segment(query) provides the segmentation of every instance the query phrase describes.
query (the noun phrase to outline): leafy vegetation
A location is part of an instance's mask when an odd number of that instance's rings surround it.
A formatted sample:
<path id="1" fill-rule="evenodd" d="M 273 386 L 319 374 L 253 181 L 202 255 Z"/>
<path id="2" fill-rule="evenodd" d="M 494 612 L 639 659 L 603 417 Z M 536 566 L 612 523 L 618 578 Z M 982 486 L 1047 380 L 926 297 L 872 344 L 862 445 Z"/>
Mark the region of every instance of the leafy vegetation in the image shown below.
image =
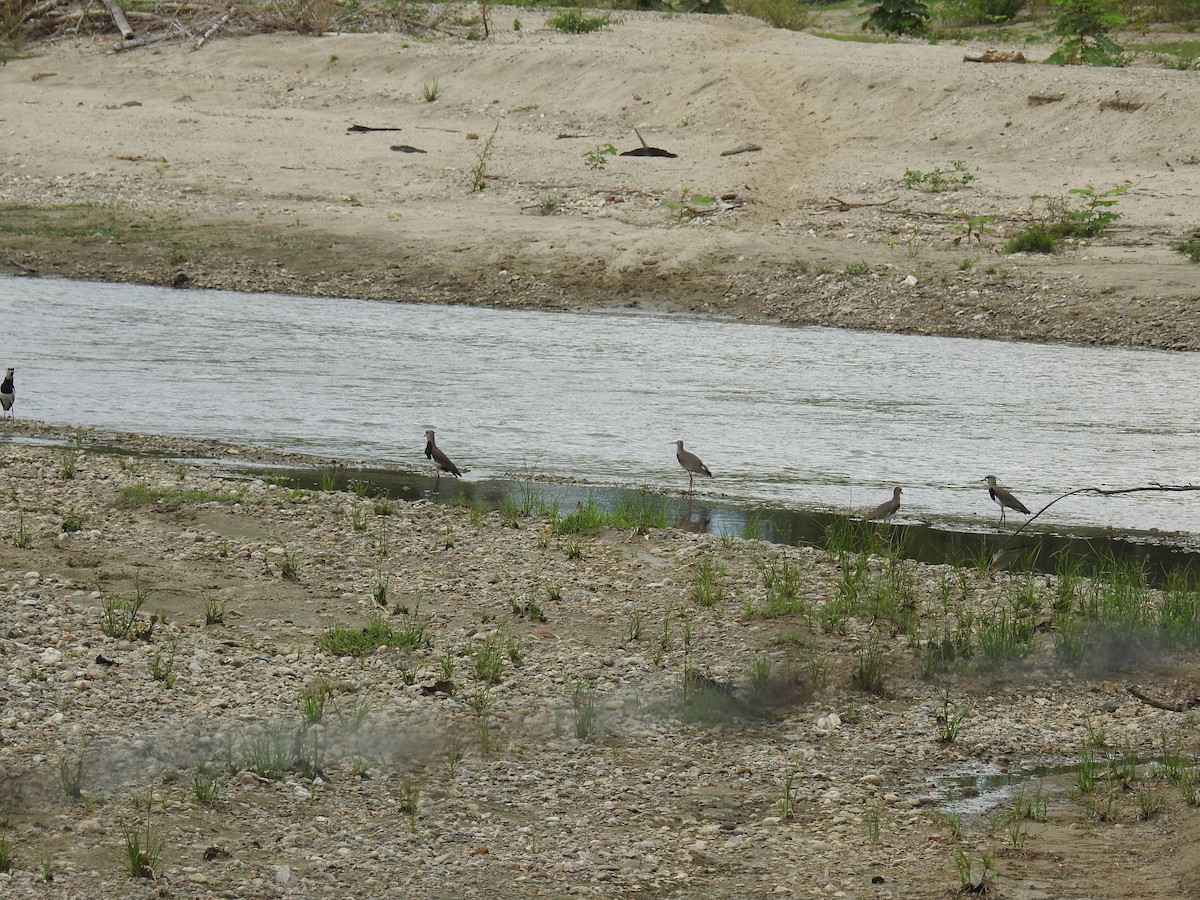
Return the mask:
<path id="1" fill-rule="evenodd" d="M 1054 23 L 1046 33 L 1048 37 L 1057 39 L 1057 48 L 1046 61 L 1058 65 L 1077 65 L 1110 66 L 1123 64 L 1123 48 L 1109 37 L 1108 33 L 1126 20 L 1122 13 L 1104 0 L 1051 0 L 1056 16 Z"/>
<path id="2" fill-rule="evenodd" d="M 610 25 L 621 24 L 621 19 L 609 13 L 594 16 L 585 14 L 581 9 L 565 9 L 546 19 L 545 25 L 567 34 L 581 34 L 593 32 Z"/>
<path id="3" fill-rule="evenodd" d="M 871 11 L 863 23 L 862 28 L 881 32 L 886 35 L 904 36 L 909 35 L 918 36 L 927 33 L 930 14 L 928 5 L 922 0 L 865 0 L 863 5 L 872 7 Z"/>

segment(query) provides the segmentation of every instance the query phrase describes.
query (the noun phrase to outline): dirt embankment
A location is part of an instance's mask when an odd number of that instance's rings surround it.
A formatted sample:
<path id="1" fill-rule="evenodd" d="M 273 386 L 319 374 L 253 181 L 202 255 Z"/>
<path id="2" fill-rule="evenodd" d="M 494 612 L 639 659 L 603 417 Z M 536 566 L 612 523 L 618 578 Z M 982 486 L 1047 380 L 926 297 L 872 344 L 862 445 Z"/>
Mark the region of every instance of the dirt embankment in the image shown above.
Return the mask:
<path id="1" fill-rule="evenodd" d="M 1200 88 L 1194 74 L 1153 68 L 1097 69 L 963 63 L 963 46 L 853 44 L 775 30 L 748 19 L 631 14 L 602 33 L 572 37 L 540 26 L 539 15 L 520 9 L 521 31 L 503 31 L 487 42 L 417 41 L 397 35 L 272 35 L 108 53 L 103 43 L 48 45 L 0 69 L 0 113 L 6 166 L 0 174 L 0 266 L 9 272 L 255 290 L 553 308 L 622 305 L 911 332 L 1195 348 L 1200 345 L 1200 268 L 1169 248 L 1200 226 Z M 1126 185 L 1116 228 L 1051 256 L 1003 255 L 1002 241 L 1045 211 L 1045 200 L 1091 184 L 1099 191 Z M 951 172 L 959 159 L 974 180 L 935 193 L 904 185 L 904 172 Z M 586 156 L 609 143 L 622 152 L 640 146 L 635 127 L 648 144 L 677 153 L 677 158 Z M 348 133 L 352 124 L 400 130 Z"/>

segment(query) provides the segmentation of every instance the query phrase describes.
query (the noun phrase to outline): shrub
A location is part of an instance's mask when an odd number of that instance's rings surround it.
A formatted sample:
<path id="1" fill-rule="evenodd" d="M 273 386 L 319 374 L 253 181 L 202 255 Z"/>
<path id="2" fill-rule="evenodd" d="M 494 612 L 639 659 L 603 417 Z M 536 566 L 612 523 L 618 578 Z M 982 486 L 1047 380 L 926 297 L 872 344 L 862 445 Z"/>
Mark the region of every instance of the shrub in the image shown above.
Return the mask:
<path id="1" fill-rule="evenodd" d="M 1124 22 L 1124 16 L 1114 7 L 1107 5 L 1105 0 L 1051 0 L 1057 12 L 1055 24 L 1046 33 L 1047 37 L 1057 38 L 1058 47 L 1046 61 L 1058 65 L 1080 65 L 1107 66 L 1120 65 L 1123 49 L 1106 35 L 1109 31 Z"/>
<path id="2" fill-rule="evenodd" d="M 749 16 L 760 20 L 774 27 L 788 30 L 801 31 L 809 27 L 813 22 L 811 6 L 794 0 L 733 0 L 728 4 L 730 12 Z"/>
<path id="3" fill-rule="evenodd" d="M 1193 239 L 1185 241 L 1181 241 L 1172 245 L 1173 249 L 1185 255 L 1192 263 L 1200 263 L 1200 239 Z"/>
<path id="4" fill-rule="evenodd" d="M 1053 229 L 1045 223 L 1037 222 L 1028 225 L 1015 236 L 1005 243 L 1004 251 L 1009 254 L 1022 252 L 1050 254 L 1058 251 L 1061 239 L 1055 234 Z"/>
<path id="5" fill-rule="evenodd" d="M 930 16 L 928 5 L 922 0 L 878 0 L 866 0 L 863 5 L 872 6 L 872 10 L 862 26 L 863 30 L 871 29 L 889 35 L 922 35 L 926 33 Z"/>
<path id="6" fill-rule="evenodd" d="M 620 24 L 621 19 L 610 14 L 605 14 L 601 16 L 587 16 L 579 9 L 564 9 L 555 15 L 546 19 L 546 25 L 563 33 L 572 34 L 590 33 L 609 25 Z"/>

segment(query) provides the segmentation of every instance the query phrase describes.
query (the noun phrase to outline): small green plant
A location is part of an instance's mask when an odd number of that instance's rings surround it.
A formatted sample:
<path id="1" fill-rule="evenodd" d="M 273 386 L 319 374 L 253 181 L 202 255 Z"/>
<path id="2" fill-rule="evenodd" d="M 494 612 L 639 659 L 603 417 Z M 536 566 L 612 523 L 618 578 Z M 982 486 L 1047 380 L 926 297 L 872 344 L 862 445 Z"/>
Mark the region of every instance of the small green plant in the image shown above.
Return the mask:
<path id="1" fill-rule="evenodd" d="M 472 669 L 477 679 L 487 685 L 497 684 L 503 678 L 505 649 L 503 637 L 498 633 L 492 633 L 477 645 L 472 655 Z"/>
<path id="2" fill-rule="evenodd" d="M 320 478 L 321 490 L 326 492 L 335 491 L 338 489 L 341 478 L 340 467 L 336 466 L 321 469 Z"/>
<path id="3" fill-rule="evenodd" d="M 72 799 L 80 799 L 82 795 L 82 786 L 84 778 L 84 755 L 82 751 L 73 762 L 64 757 L 59 758 L 59 781 L 65 795 Z"/>
<path id="4" fill-rule="evenodd" d="M 456 738 L 452 738 L 446 746 L 445 756 L 443 762 L 446 773 L 448 778 L 453 779 L 457 776 L 463 756 L 463 749 L 460 741 Z"/>
<path id="5" fill-rule="evenodd" d="M 63 450 L 60 455 L 60 476 L 65 480 L 69 480 L 75 478 L 77 458 L 75 450 Z"/>
<path id="6" fill-rule="evenodd" d="M 580 740 L 586 740 L 592 736 L 596 729 L 599 717 L 599 711 L 596 704 L 596 695 L 595 688 L 582 682 L 577 682 L 573 688 L 571 712 L 574 720 L 574 728 L 576 737 Z"/>
<path id="7" fill-rule="evenodd" d="M 21 549 L 29 549 L 32 544 L 32 536 L 25 523 L 24 511 L 19 511 L 17 527 L 13 535 L 13 543 L 16 548 Z"/>
<path id="8" fill-rule="evenodd" d="M 367 697 L 359 697 L 343 711 L 342 703 L 335 703 L 334 709 L 340 722 L 353 734 L 357 734 L 361 729 L 367 718 L 374 708 L 373 703 Z"/>
<path id="9" fill-rule="evenodd" d="M 175 666 L 175 658 L 178 646 L 178 639 L 169 643 L 165 647 L 160 645 L 150 659 L 149 666 L 153 680 L 161 682 L 168 687 L 172 687 L 176 679 Z"/>
<path id="10" fill-rule="evenodd" d="M 489 752 L 491 745 L 490 717 L 493 700 L 489 690 L 486 686 L 474 695 L 469 702 L 470 707 L 474 710 L 478 718 L 478 732 L 481 752 L 485 753 Z"/>
<path id="11" fill-rule="evenodd" d="M 1159 792 L 1148 789 L 1138 792 L 1139 819 L 1144 820 L 1149 820 L 1158 814 L 1164 808 L 1164 800 L 1162 796 Z"/>
<path id="12" fill-rule="evenodd" d="M 582 548 L 582 542 L 578 539 L 573 538 L 565 542 L 564 547 L 568 560 L 581 560 L 583 555 Z"/>
<path id="13" fill-rule="evenodd" d="M 1045 32 L 1045 37 L 1057 40 L 1057 48 L 1048 58 L 1046 62 L 1057 65 L 1075 65 L 1110 66 L 1122 64 L 1123 48 L 1108 36 L 1109 32 L 1124 22 L 1124 15 L 1106 0 L 1050 0 L 1056 14 L 1053 26 Z"/>
<path id="14" fill-rule="evenodd" d="M 868 839 L 873 843 L 879 843 L 882 831 L 882 814 L 878 805 L 872 804 L 865 810 L 864 817 L 864 823 Z"/>
<path id="15" fill-rule="evenodd" d="M 13 858 L 12 847 L 8 839 L 9 822 L 6 816 L 0 823 L 0 874 L 8 875 L 12 871 L 13 863 Z"/>
<path id="16" fill-rule="evenodd" d="M 441 89 L 438 80 L 436 78 L 431 82 L 423 82 L 422 89 L 422 96 L 425 101 L 431 103 L 437 101 L 441 95 Z"/>
<path id="17" fill-rule="evenodd" d="M 138 614 L 150 597 L 150 589 L 140 584 L 140 573 L 135 573 L 134 594 L 130 597 L 124 598 L 113 596 L 104 596 L 102 602 L 101 629 L 105 635 L 119 639 L 129 639 L 134 637 L 149 640 L 153 626 L 139 619 Z"/>
<path id="18" fill-rule="evenodd" d="M 1184 255 L 1193 263 L 1200 263 L 1200 239 L 1189 239 L 1191 240 L 1180 241 L 1173 244 L 1171 248 Z"/>
<path id="19" fill-rule="evenodd" d="M 974 859 L 959 847 L 955 853 L 955 864 L 960 882 L 960 893 L 971 893 L 983 895 L 991 893 L 995 877 L 998 873 L 995 867 L 993 857 L 989 854 L 982 854 L 980 859 L 981 869 L 980 877 L 978 883 L 974 879 L 974 872 L 975 866 Z"/>
<path id="20" fill-rule="evenodd" d="M 709 214 L 716 211 L 716 197 L 693 193 L 690 189 L 686 188 L 675 196 L 664 196 L 660 202 L 663 208 L 667 209 L 679 220 L 690 219 Z"/>
<path id="21" fill-rule="evenodd" d="M 283 556 L 279 561 L 279 575 L 286 581 L 300 581 L 300 550 L 289 550 L 283 554 Z"/>
<path id="22" fill-rule="evenodd" d="M 620 24 L 622 20 L 610 14 L 595 16 L 585 15 L 581 9 L 564 9 L 555 15 L 547 18 L 545 25 L 566 34 L 578 34 L 591 33 L 607 26 Z"/>
<path id="23" fill-rule="evenodd" d="M 225 601 L 218 598 L 209 597 L 204 601 L 205 619 L 205 625 L 223 624 L 226 611 L 226 606 Z"/>
<path id="24" fill-rule="evenodd" d="M 420 618 L 418 610 L 406 617 L 402 627 L 396 629 L 389 618 L 380 611 L 365 627 L 356 630 L 341 626 L 330 626 L 318 640 L 318 648 L 327 653 L 337 656 L 361 656 L 374 652 L 384 646 L 407 650 L 414 650 L 428 645 L 430 640 L 428 620 Z"/>
<path id="25" fill-rule="evenodd" d="M 859 665 L 852 678 L 852 683 L 859 689 L 882 697 L 886 692 L 886 677 L 885 670 L 886 658 L 882 647 L 876 637 L 872 634 L 859 648 Z"/>
<path id="26" fill-rule="evenodd" d="M 50 883 L 54 880 L 52 859 L 48 856 L 43 856 L 39 862 L 39 873 L 41 878 L 44 883 Z"/>
<path id="27" fill-rule="evenodd" d="M 1027 225 L 1019 232 L 1005 243 L 1003 248 L 1005 253 L 1031 253 L 1048 254 L 1057 253 L 1060 248 L 1061 240 L 1052 227 L 1043 222 L 1034 222 Z"/>
<path id="28" fill-rule="evenodd" d="M 389 587 L 391 578 L 391 574 L 383 571 L 381 567 L 376 569 L 374 582 L 372 588 L 372 596 L 373 600 L 377 606 L 386 608 L 388 604 Z"/>
<path id="29" fill-rule="evenodd" d="M 886 35 L 922 35 L 927 32 L 930 15 L 928 5 L 922 0 L 865 0 L 861 5 L 871 7 L 871 11 L 862 25 L 863 30 L 879 31 Z"/>
<path id="30" fill-rule="evenodd" d="M 469 189 L 471 193 L 477 192 L 487 187 L 487 168 L 494 145 L 499 126 L 498 121 L 492 131 L 484 141 L 480 147 L 476 162 L 472 169 Z"/>
<path id="31" fill-rule="evenodd" d="M 794 818 L 796 809 L 796 779 L 799 773 L 794 771 L 786 776 L 778 802 L 781 819 L 786 820 Z"/>
<path id="32" fill-rule="evenodd" d="M 373 511 L 378 516 L 384 517 L 393 515 L 395 510 L 395 504 L 390 498 L 378 498 L 373 501 Z"/>
<path id="33" fill-rule="evenodd" d="M 711 608 L 720 605 L 725 599 L 724 579 L 726 571 L 723 563 L 710 557 L 704 557 L 697 563 L 692 591 L 693 600 L 700 605 Z"/>
<path id="34" fill-rule="evenodd" d="M 350 513 L 350 522 L 353 530 L 359 532 L 365 532 L 368 527 L 368 523 L 366 514 L 362 507 L 355 506 Z"/>
<path id="35" fill-rule="evenodd" d="M 85 516 L 73 509 L 69 509 L 63 516 L 61 527 L 62 533 L 75 533 L 82 530 L 86 522 Z"/>
<path id="36" fill-rule="evenodd" d="M 218 768 L 201 763 L 192 768 L 190 778 L 193 794 L 198 802 L 205 806 L 210 806 L 214 805 L 220 793 L 222 781 Z"/>
<path id="37" fill-rule="evenodd" d="M 849 263 L 845 267 L 844 274 L 849 277 L 862 277 L 870 274 L 871 270 L 871 266 L 869 262 L 865 260 Z"/>
<path id="38" fill-rule="evenodd" d="M 610 156 L 615 157 L 618 152 L 612 143 L 606 143 L 597 145 L 583 155 L 586 165 L 591 169 L 596 170 L 600 170 L 604 169 Z"/>
<path id="39" fill-rule="evenodd" d="M 420 785 L 409 777 L 404 777 L 401 781 L 397 795 L 397 806 L 400 812 L 408 815 L 410 832 L 415 834 L 417 818 L 419 811 Z"/>
<path id="40" fill-rule="evenodd" d="M 942 743 L 951 744 L 955 742 L 962 726 L 971 711 L 967 705 L 957 706 L 951 705 L 948 691 L 943 695 L 941 712 L 937 717 L 937 728 L 939 739 Z"/>
<path id="41" fill-rule="evenodd" d="M 639 641 L 643 637 L 645 621 L 645 613 L 642 609 L 635 608 L 630 613 L 630 619 L 627 634 L 630 641 Z"/>
<path id="42" fill-rule="evenodd" d="M 332 688 L 321 678 L 306 687 L 300 698 L 301 720 L 307 725 L 319 724 L 323 721 L 327 702 L 332 694 Z"/>
<path id="43" fill-rule="evenodd" d="M 921 190 L 932 193 L 939 193 L 960 190 L 975 181 L 977 177 L 968 170 L 964 160 L 952 161 L 950 169 L 936 168 L 929 172 L 907 169 L 902 176 L 902 182 L 906 188 Z M 981 219 L 994 220 L 994 217 L 977 217 Z"/>
<path id="44" fill-rule="evenodd" d="M 155 869 L 165 846 L 165 838 L 155 838 L 152 833 L 151 824 L 151 814 L 153 802 L 150 798 L 145 798 L 144 803 L 146 813 L 144 825 L 121 823 L 120 828 L 123 840 L 125 867 L 131 878 L 157 878 Z"/>

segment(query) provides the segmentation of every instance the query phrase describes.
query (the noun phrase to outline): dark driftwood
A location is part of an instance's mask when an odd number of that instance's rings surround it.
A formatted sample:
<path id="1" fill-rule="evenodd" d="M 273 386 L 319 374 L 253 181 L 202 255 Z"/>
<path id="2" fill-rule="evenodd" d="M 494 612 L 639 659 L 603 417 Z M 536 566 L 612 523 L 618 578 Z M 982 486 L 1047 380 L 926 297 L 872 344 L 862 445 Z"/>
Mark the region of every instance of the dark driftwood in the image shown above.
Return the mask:
<path id="1" fill-rule="evenodd" d="M 857 208 L 880 206 L 886 206 L 896 201 L 898 197 L 891 198 L 885 201 L 871 202 L 855 202 L 847 201 L 836 197 L 832 196 L 829 198 L 837 206 L 840 211 L 846 211 L 850 209 Z"/>
<path id="2" fill-rule="evenodd" d="M 1167 701 L 1158 700 L 1147 695 L 1135 687 L 1129 687 L 1128 691 L 1131 695 L 1152 707 L 1169 711 L 1184 712 L 1194 708 L 1200 705 L 1200 697 L 1172 703 Z"/>

